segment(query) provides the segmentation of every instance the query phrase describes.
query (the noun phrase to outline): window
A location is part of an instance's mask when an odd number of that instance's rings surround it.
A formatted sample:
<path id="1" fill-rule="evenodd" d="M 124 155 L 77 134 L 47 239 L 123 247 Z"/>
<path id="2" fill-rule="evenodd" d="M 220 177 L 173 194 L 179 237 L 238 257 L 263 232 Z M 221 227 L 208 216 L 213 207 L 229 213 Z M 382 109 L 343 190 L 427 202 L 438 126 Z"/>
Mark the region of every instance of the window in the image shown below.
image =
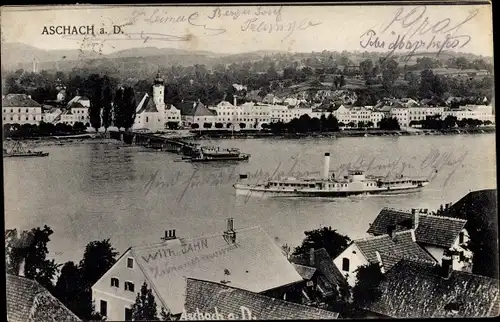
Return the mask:
<path id="1" fill-rule="evenodd" d="M 464 232 L 460 232 L 459 237 L 459 244 L 462 244 L 464 241 Z"/>
<path id="2" fill-rule="evenodd" d="M 129 268 L 133 268 L 133 258 L 127 258 L 127 267 Z"/>
<path id="3" fill-rule="evenodd" d="M 146 115 L 146 122 L 148 122 L 148 117 Z"/>
<path id="4" fill-rule="evenodd" d="M 117 278 L 111 278 L 111 286 L 114 287 L 119 287 L 119 279 Z"/>
<path id="5" fill-rule="evenodd" d="M 125 321 L 132 321 L 132 309 L 130 308 L 125 308 Z"/>
<path id="6" fill-rule="evenodd" d="M 100 314 L 103 316 L 107 316 L 107 302 L 103 300 L 100 300 Z"/>
<path id="7" fill-rule="evenodd" d="M 134 284 L 131 282 L 125 282 L 125 290 L 127 291 L 134 292 Z"/>
<path id="8" fill-rule="evenodd" d="M 342 270 L 345 271 L 349 271 L 349 259 L 347 258 L 343 258 L 342 263 Z"/>

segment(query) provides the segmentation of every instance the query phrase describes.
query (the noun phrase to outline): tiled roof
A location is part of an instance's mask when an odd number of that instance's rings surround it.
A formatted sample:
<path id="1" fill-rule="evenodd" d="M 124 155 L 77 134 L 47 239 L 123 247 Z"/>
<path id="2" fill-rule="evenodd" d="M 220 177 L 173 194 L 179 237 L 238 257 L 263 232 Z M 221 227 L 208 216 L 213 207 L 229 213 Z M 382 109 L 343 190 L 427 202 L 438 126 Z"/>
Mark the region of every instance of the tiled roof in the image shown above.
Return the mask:
<path id="1" fill-rule="evenodd" d="M 69 104 L 69 108 L 85 108 L 84 104 L 83 106 L 78 100 L 77 102 L 73 102 L 70 106 Z"/>
<path id="2" fill-rule="evenodd" d="M 144 112 L 158 112 L 158 111 L 153 100 L 148 94 L 144 94 L 143 98 L 140 101 L 137 107 L 136 112 L 138 114 L 140 114 Z"/>
<path id="3" fill-rule="evenodd" d="M 445 279 L 440 275 L 441 266 L 406 260 L 400 260 L 386 275 L 379 287 L 382 293 L 381 297 L 367 308 L 371 311 L 395 318 L 428 318 L 452 316 L 457 317 L 479 317 L 496 316 L 499 312 L 493 312 L 498 304 L 499 284 L 498 280 L 461 271 L 453 270 L 449 278 Z M 453 316 L 449 306 L 456 306 L 457 312 Z"/>
<path id="4" fill-rule="evenodd" d="M 196 102 L 191 101 L 189 102 L 182 102 L 177 104 L 177 109 L 178 107 L 181 111 L 181 115 L 193 115 L 193 112 L 196 105 Z"/>
<path id="5" fill-rule="evenodd" d="M 320 248 L 322 249 L 315 250 L 314 255 L 315 263 L 315 267 L 317 267 L 320 272 L 332 285 L 347 286 L 347 283 L 344 277 L 337 267 L 333 262 L 333 260 L 324 248 Z"/>
<path id="6" fill-rule="evenodd" d="M 222 284 L 207 281 L 187 278 L 185 309 L 187 313 L 206 312 L 215 313 L 216 308 L 218 313 L 222 314 L 225 320 L 231 312 L 238 319 L 273 320 L 306 319 L 338 319 L 338 313 L 285 301 L 260 294 Z M 242 307 L 246 308 L 252 317 L 242 315 Z"/>
<path id="7" fill-rule="evenodd" d="M 41 104 L 38 103 L 25 94 L 7 94 L 6 96 L 2 98 L 2 107 L 41 107 Z"/>
<path id="8" fill-rule="evenodd" d="M 232 286 L 255 292 L 261 292 L 303 281 L 301 277 L 287 260 L 280 249 L 260 226 L 236 230 L 236 239 L 234 244 L 224 238 L 223 233 L 202 237 L 187 239 L 175 239 L 152 245 L 132 247 L 131 252 L 140 267 L 167 307 L 174 314 L 182 313 L 184 286 L 183 276 L 218 282 L 227 278 Z M 226 270 L 230 275 L 226 276 Z"/>
<path id="9" fill-rule="evenodd" d="M 292 263 L 292 265 L 303 279 L 306 280 L 310 280 L 313 276 L 316 271 L 316 268 Z"/>
<path id="10" fill-rule="evenodd" d="M 195 107 L 194 108 L 192 116 L 211 116 L 216 115 L 216 112 L 206 107 L 203 103 L 199 102 L 197 102 Z"/>
<path id="11" fill-rule="evenodd" d="M 431 263 L 435 262 L 433 258 L 415 242 L 413 240 L 413 230 L 406 230 L 408 231 L 395 232 L 393 239 L 389 235 L 385 235 L 355 240 L 353 241 L 370 263 L 378 263 L 377 251 L 382 256 L 382 263 L 385 269 L 388 270 L 396 263 L 398 258 L 410 258 Z"/>
<path id="12" fill-rule="evenodd" d="M 419 243 L 444 247 L 451 247 L 466 223 L 466 220 L 448 217 L 438 216 L 419 213 L 419 225 L 415 231 L 416 240 Z M 384 207 L 366 233 L 377 235 L 387 234 L 390 226 L 404 225 L 409 229 L 414 216 L 410 211 L 398 210 Z"/>
<path id="13" fill-rule="evenodd" d="M 55 298 L 42 286 L 35 281 L 23 277 L 6 274 L 6 279 L 7 317 L 9 322 L 26 322 L 45 321 L 50 322 L 61 321 L 82 321 Z"/>

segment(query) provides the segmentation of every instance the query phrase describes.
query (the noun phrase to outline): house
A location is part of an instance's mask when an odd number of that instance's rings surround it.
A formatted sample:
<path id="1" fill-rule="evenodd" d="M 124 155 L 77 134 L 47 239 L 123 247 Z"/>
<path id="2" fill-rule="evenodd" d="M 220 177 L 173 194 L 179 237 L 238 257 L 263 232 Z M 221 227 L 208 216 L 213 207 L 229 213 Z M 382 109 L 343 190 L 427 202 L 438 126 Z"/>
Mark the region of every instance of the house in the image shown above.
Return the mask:
<path id="1" fill-rule="evenodd" d="M 395 232 L 374 237 L 373 236 L 361 239 L 354 240 L 347 248 L 334 259 L 334 264 L 342 273 L 350 286 L 354 287 L 357 281 L 356 275 L 358 267 L 369 264 L 380 263 L 381 257 L 387 254 L 399 258 L 412 258 L 431 263 L 435 262 L 433 258 L 422 248 L 416 242 L 415 231 L 411 228 L 410 230 Z M 394 263 L 389 258 L 385 257 L 383 270 L 388 271 Z"/>
<path id="2" fill-rule="evenodd" d="M 395 231 L 406 230 L 410 228 L 414 229 L 415 238 L 417 243 L 430 254 L 435 261 L 439 262 L 443 256 L 444 252 L 450 250 L 454 251 L 453 262 L 453 268 L 457 270 L 471 270 L 473 253 L 466 246 L 469 240 L 469 235 L 465 227 L 467 220 L 450 217 L 438 216 L 426 213 L 426 210 L 417 209 L 407 210 L 400 210 L 389 208 L 383 208 L 366 233 L 376 236 L 390 234 Z"/>
<path id="3" fill-rule="evenodd" d="M 65 322 L 82 321 L 78 317 L 67 308 L 46 289 L 36 281 L 20 276 L 6 274 L 6 294 L 7 320 L 10 322 L 36 322 L 41 321 L 54 322 L 58 321 Z"/>
<path id="4" fill-rule="evenodd" d="M 153 84 L 153 91 L 152 95 L 147 93 L 136 95 L 136 102 L 139 102 L 136 109 L 136 115 L 132 129 L 148 129 L 153 132 L 164 130 L 167 126 L 171 126 L 175 123 L 178 127 L 181 123 L 181 111 L 171 104 L 165 104 L 164 99 L 165 92 L 164 85 L 164 81 L 158 72 Z"/>
<path id="5" fill-rule="evenodd" d="M 50 108 L 44 111 L 42 115 L 42 119 L 44 122 L 51 123 L 55 123 L 58 121 L 60 121 L 60 117 L 63 111 L 59 108 L 54 107 L 50 107 Z"/>
<path id="6" fill-rule="evenodd" d="M 189 319 L 190 315 L 193 319 L 200 320 L 204 320 L 207 313 L 215 319 L 259 320 L 274 320 L 337 319 L 339 314 L 314 307 L 298 304 L 270 297 L 243 289 L 224 284 L 209 281 L 187 278 L 186 285 L 186 297 L 184 309 L 181 319 Z"/>
<path id="7" fill-rule="evenodd" d="M 108 320 L 125 320 L 130 318 L 130 309 L 142 284 L 145 280 L 153 291 L 159 307 L 163 307 L 174 315 L 181 315 L 184 305 L 185 277 L 224 283 L 234 287 L 257 293 L 261 293 L 273 297 L 286 298 L 304 283 L 301 277 L 287 260 L 280 249 L 261 227 L 255 227 L 233 230 L 233 221 L 229 218 L 226 231 L 220 233 L 194 238 L 177 238 L 174 230 L 167 231 L 163 242 L 155 244 L 132 247 L 125 251 L 117 261 L 91 288 L 97 311 L 106 316 Z"/>
<path id="8" fill-rule="evenodd" d="M 2 97 L 2 108 L 3 124 L 11 123 L 10 124 L 16 123 L 21 124 L 39 124 L 40 121 L 42 121 L 42 105 L 33 100 L 30 95 L 22 94 L 8 94 Z"/>
<path id="9" fill-rule="evenodd" d="M 343 275 L 333 263 L 333 261 L 325 248 L 315 250 L 311 248 L 308 256 L 295 255 L 291 255 L 289 260 L 297 271 L 302 277 L 306 283 L 306 286 L 303 290 L 303 304 L 314 304 L 320 307 L 332 294 L 341 296 L 335 300 L 340 300 L 347 295 L 348 285 Z"/>
<path id="10" fill-rule="evenodd" d="M 446 256 L 440 261 L 441 265 L 403 259 L 397 262 L 384 276 L 383 280 L 378 287 L 382 295 L 366 308 L 377 317 L 408 318 L 437 318 L 452 317 L 463 318 L 486 317 L 497 317 L 500 313 L 499 280 L 452 269 L 452 257 Z"/>
<path id="11" fill-rule="evenodd" d="M 67 105 L 68 109 L 72 104 L 77 103 L 81 104 L 84 107 L 90 108 L 90 99 L 84 96 L 77 95 L 74 97 L 69 101 L 68 101 Z"/>
<path id="12" fill-rule="evenodd" d="M 84 105 L 79 101 L 75 102 L 74 102 L 68 106 L 70 110 L 72 115 L 74 115 L 74 122 L 80 122 L 84 124 L 88 123 L 90 122 L 89 113 L 89 108 Z"/>

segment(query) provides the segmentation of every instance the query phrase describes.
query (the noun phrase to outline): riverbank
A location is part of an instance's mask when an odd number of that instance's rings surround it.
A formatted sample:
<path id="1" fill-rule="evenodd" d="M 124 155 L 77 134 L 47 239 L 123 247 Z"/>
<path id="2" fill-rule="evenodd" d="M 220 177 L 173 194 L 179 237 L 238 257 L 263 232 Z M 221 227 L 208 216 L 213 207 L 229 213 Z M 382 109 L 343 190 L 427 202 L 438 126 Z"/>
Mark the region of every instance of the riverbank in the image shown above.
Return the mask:
<path id="1" fill-rule="evenodd" d="M 441 135 L 479 134 L 495 132 L 495 127 L 489 126 L 491 127 L 469 128 L 457 128 L 437 130 L 423 129 L 399 130 L 380 130 L 376 129 L 356 130 L 343 130 L 336 132 L 321 132 L 299 133 L 282 133 L 278 134 L 267 132 L 262 132 L 257 130 L 237 131 L 233 132 L 229 131 L 189 131 L 195 136 L 192 138 L 201 140 L 209 138 L 227 139 L 236 138 L 243 138 L 247 139 L 254 138 L 278 138 L 289 139 L 312 138 L 329 138 L 352 137 L 388 136 L 408 136 Z"/>

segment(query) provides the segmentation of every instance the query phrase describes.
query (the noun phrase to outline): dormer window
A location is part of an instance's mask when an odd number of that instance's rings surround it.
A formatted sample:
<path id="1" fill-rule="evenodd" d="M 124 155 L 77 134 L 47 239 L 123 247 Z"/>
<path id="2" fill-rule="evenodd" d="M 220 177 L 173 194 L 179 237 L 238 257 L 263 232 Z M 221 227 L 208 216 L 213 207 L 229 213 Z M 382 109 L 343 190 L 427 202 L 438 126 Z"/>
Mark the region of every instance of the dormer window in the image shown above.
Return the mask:
<path id="1" fill-rule="evenodd" d="M 460 232 L 459 237 L 459 244 L 462 244 L 464 241 L 464 232 Z"/>

